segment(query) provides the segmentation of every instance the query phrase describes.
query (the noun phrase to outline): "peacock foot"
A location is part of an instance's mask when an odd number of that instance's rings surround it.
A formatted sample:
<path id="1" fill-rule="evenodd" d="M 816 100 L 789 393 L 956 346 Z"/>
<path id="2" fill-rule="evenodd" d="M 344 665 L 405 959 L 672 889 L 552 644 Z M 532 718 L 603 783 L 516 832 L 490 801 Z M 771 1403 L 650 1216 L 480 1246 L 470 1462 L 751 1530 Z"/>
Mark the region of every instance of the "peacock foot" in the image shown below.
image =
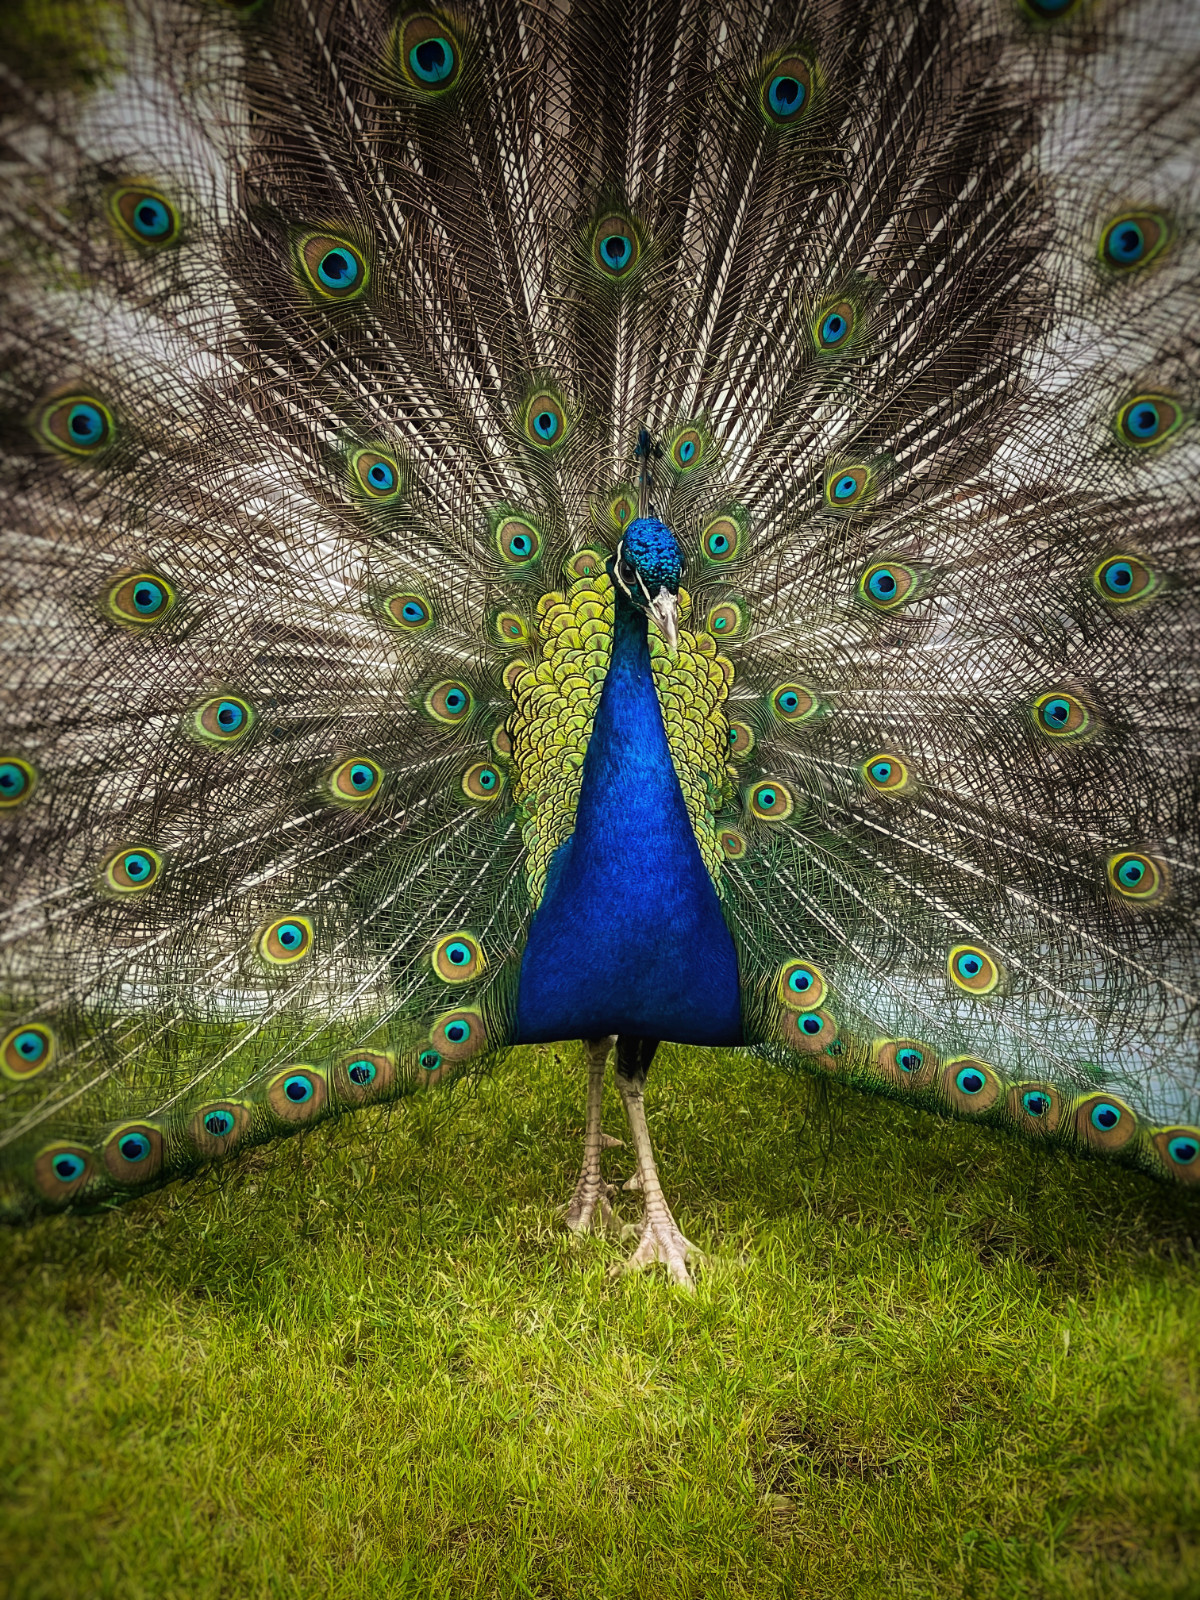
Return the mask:
<path id="1" fill-rule="evenodd" d="M 565 1224 L 573 1232 L 580 1235 L 590 1231 L 611 1235 L 615 1230 L 612 1201 L 616 1191 L 614 1186 L 603 1179 L 599 1166 L 599 1151 L 593 1161 L 586 1158 L 566 1212 Z M 600 1149 L 619 1146 L 624 1142 L 610 1135 L 600 1135 Z"/>
<path id="2" fill-rule="evenodd" d="M 624 1264 L 614 1270 L 614 1276 L 639 1270 L 657 1263 L 664 1265 L 672 1282 L 690 1291 L 694 1291 L 695 1283 L 688 1262 L 702 1260 L 702 1252 L 682 1234 L 669 1209 L 665 1205 L 648 1212 L 641 1228 L 637 1248 Z"/>

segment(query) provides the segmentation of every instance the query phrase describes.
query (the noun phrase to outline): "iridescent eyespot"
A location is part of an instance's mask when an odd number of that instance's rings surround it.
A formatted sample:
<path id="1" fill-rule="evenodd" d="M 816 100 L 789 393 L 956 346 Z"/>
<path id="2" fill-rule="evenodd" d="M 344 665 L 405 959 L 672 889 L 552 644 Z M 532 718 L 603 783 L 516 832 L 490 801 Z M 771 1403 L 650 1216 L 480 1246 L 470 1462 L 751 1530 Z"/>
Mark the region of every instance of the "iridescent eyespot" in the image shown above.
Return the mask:
<path id="1" fill-rule="evenodd" d="M 702 532 L 700 542 L 701 553 L 706 560 L 719 564 L 730 562 L 737 556 L 741 542 L 741 527 L 732 517 L 720 516 L 709 523 Z"/>
<path id="2" fill-rule="evenodd" d="M 879 1040 L 875 1047 L 875 1065 L 883 1075 L 906 1089 L 924 1086 L 937 1066 L 936 1056 L 927 1044 L 910 1039 Z"/>
<path id="3" fill-rule="evenodd" d="M 1187 1184 L 1200 1183 L 1200 1129 L 1186 1126 L 1178 1126 L 1160 1130 L 1154 1134 L 1153 1142 L 1171 1177 Z"/>
<path id="4" fill-rule="evenodd" d="M 575 580 L 594 577 L 604 570 L 605 558 L 602 553 L 593 549 L 583 549 L 570 556 L 565 564 L 565 571 Z M 623 502 L 619 509 L 626 509 Z"/>
<path id="5" fill-rule="evenodd" d="M 730 723 L 728 733 L 728 753 L 731 758 L 739 759 L 749 754 L 754 747 L 755 741 L 753 732 L 749 726 L 741 722 L 735 721 Z"/>
<path id="6" fill-rule="evenodd" d="M 487 802 L 496 798 L 504 788 L 505 780 L 499 768 L 486 762 L 478 762 L 467 769 L 462 778 L 462 788 L 468 798 L 475 801 Z"/>
<path id="7" fill-rule="evenodd" d="M 46 1026 L 29 1022 L 13 1028 L 0 1041 L 0 1074 L 11 1081 L 22 1082 L 39 1074 L 49 1066 L 54 1058 L 56 1045 L 53 1032 Z"/>
<path id="8" fill-rule="evenodd" d="M 1099 1094 L 1086 1097 L 1075 1106 L 1073 1116 L 1075 1133 L 1088 1145 L 1111 1153 L 1123 1148 L 1134 1138 L 1137 1131 L 1137 1118 L 1129 1107 L 1108 1094 Z"/>
<path id="9" fill-rule="evenodd" d="M 221 745 L 236 742 L 250 732 L 257 718 L 250 703 L 234 695 L 217 695 L 209 698 L 199 704 L 191 714 L 188 725 L 193 733 L 207 742 Z"/>
<path id="10" fill-rule="evenodd" d="M 761 80 L 760 103 L 763 111 L 769 120 L 778 126 L 794 125 L 801 120 L 811 104 L 813 83 L 813 67 L 810 61 L 796 54 L 788 54 L 767 67 Z"/>
<path id="11" fill-rule="evenodd" d="M 286 966 L 301 960 L 310 953 L 314 937 L 312 923 L 305 917 L 294 915 L 273 922 L 260 932 L 257 942 L 259 956 L 271 966 Z"/>
<path id="12" fill-rule="evenodd" d="M 539 450 L 557 448 L 564 440 L 568 432 L 566 416 L 561 402 L 552 392 L 542 392 L 534 395 L 524 410 L 524 432 L 529 443 Z"/>
<path id="13" fill-rule="evenodd" d="M 355 757 L 343 761 L 328 776 L 329 797 L 336 802 L 357 805 L 371 800 L 378 794 L 383 782 L 384 772 L 375 762 L 363 757 Z"/>
<path id="14" fill-rule="evenodd" d="M 1099 249 L 1100 258 L 1108 266 L 1123 270 L 1146 264 L 1160 253 L 1170 238 L 1170 226 L 1163 216 L 1150 212 L 1133 212 L 1122 216 L 1109 223 L 1101 237 Z"/>
<path id="15" fill-rule="evenodd" d="M 432 1050 L 446 1060 L 453 1062 L 465 1059 L 485 1049 L 487 1044 L 487 1036 L 482 1016 L 474 1010 L 458 1010 L 446 1014 L 437 1021 L 431 1030 L 430 1043 Z"/>
<path id="16" fill-rule="evenodd" d="M 427 1049 L 420 1053 L 418 1060 L 418 1065 L 423 1072 L 432 1073 L 441 1068 L 443 1057 L 437 1050 Z"/>
<path id="17" fill-rule="evenodd" d="M 103 885 L 112 892 L 123 896 L 138 893 L 153 885 L 161 873 L 162 861 L 158 853 L 146 847 L 125 849 L 108 858 L 103 868 Z"/>
<path id="18" fill-rule="evenodd" d="M 1051 1108 L 1051 1098 L 1043 1091 L 1034 1090 L 1025 1092 L 1021 1098 L 1022 1107 L 1028 1117 L 1039 1119 L 1047 1115 Z"/>
<path id="19" fill-rule="evenodd" d="M 391 1090 L 395 1080 L 396 1069 L 394 1057 L 385 1051 L 358 1049 L 340 1058 L 333 1067 L 334 1086 L 340 1099 L 351 1104 L 361 1104 L 381 1098 Z"/>
<path id="20" fill-rule="evenodd" d="M 877 562 L 867 567 L 861 576 L 857 585 L 859 597 L 874 609 L 887 611 L 898 607 L 907 599 L 912 598 L 916 583 L 916 573 L 907 566 L 895 560 Z"/>
<path id="21" fill-rule="evenodd" d="M 1100 597 L 1111 603 L 1120 604 L 1145 599 L 1154 593 L 1158 585 L 1157 577 L 1153 570 L 1135 556 L 1119 555 L 1105 559 L 1093 574 L 1093 585 Z"/>
<path id="22" fill-rule="evenodd" d="M 1143 448 L 1160 443 L 1173 434 L 1183 425 L 1184 411 L 1178 402 L 1165 395 L 1157 394 L 1144 394 L 1126 403 L 1117 414 L 1116 427 L 1119 437 L 1125 442 L 1137 448 Z"/>
<path id="23" fill-rule="evenodd" d="M 399 25 L 397 40 L 397 57 L 399 66 L 409 86 L 426 95 L 442 94 L 454 86 L 460 76 L 461 66 L 461 51 L 456 38 L 445 22 L 427 12 L 410 17 Z"/>
<path id="24" fill-rule="evenodd" d="M 726 859 L 733 861 L 740 859 L 745 855 L 747 848 L 747 842 L 744 836 L 735 829 L 725 828 L 718 833 L 718 843 Z"/>
<path id="25" fill-rule="evenodd" d="M 777 997 L 786 1005 L 794 1009 L 810 1010 L 822 1005 L 827 986 L 823 975 L 815 965 L 805 960 L 793 958 L 783 963 L 779 971 L 776 986 Z"/>
<path id="26" fill-rule="evenodd" d="M 148 1182 L 159 1172 L 162 1163 L 163 1143 L 161 1130 L 152 1123 L 133 1122 L 124 1124 L 111 1131 L 103 1144 L 101 1156 L 109 1175 L 118 1183 L 132 1185 Z"/>
<path id="27" fill-rule="evenodd" d="M 173 587 L 159 574 L 139 573 L 119 579 L 109 587 L 104 596 L 104 606 L 110 617 L 121 624 L 137 627 L 156 625 L 164 619 L 177 602 Z"/>
<path id="28" fill-rule="evenodd" d="M 594 262 L 607 277 L 618 278 L 628 273 L 638 261 L 640 248 L 636 230 L 628 219 L 619 215 L 610 215 L 597 224 L 593 237 L 592 253 Z"/>
<path id="29" fill-rule="evenodd" d="M 200 1154 L 211 1159 L 226 1156 L 236 1149 L 250 1122 L 249 1108 L 242 1104 L 230 1101 L 216 1101 L 201 1106 L 193 1115 L 188 1127 L 189 1138 Z"/>
<path id="30" fill-rule="evenodd" d="M 955 1110 L 971 1115 L 977 1115 L 993 1106 L 999 1100 L 1003 1086 L 998 1074 L 990 1067 L 972 1057 L 957 1057 L 943 1064 L 939 1080 L 942 1093 Z"/>
<path id="31" fill-rule="evenodd" d="M 669 456 L 676 469 L 682 472 L 692 470 L 700 464 L 704 454 L 704 439 L 699 430 L 693 427 L 687 427 L 675 436 L 669 447 Z"/>
<path id="32" fill-rule="evenodd" d="M 438 977 L 448 983 L 464 982 L 477 977 L 486 965 L 484 954 L 478 941 L 471 933 L 459 932 L 442 938 L 435 946 L 431 955 L 433 968 Z"/>
<path id="33" fill-rule="evenodd" d="M 947 969 L 950 980 L 958 988 L 969 994 L 980 996 L 994 992 L 1001 984 L 1003 971 L 998 962 L 985 951 L 972 945 L 961 944 L 953 947 L 947 958 Z"/>
<path id="34" fill-rule="evenodd" d="M 493 623 L 496 634 L 502 645 L 513 647 L 522 646 L 528 643 L 531 636 L 529 627 L 524 618 L 518 612 L 502 611 L 495 616 Z"/>
<path id="35" fill-rule="evenodd" d="M 132 186 L 117 189 L 109 197 L 109 213 L 122 231 L 139 244 L 160 247 L 175 242 L 179 228 L 178 216 L 172 204 L 161 193 L 149 188 Z"/>
<path id="36" fill-rule="evenodd" d="M 1074 9 L 1081 0 L 1023 0 L 1027 10 L 1037 21 L 1050 22 L 1059 21 Z"/>
<path id="37" fill-rule="evenodd" d="M 36 431 L 46 443 L 63 452 L 82 457 L 96 454 L 110 442 L 114 434 L 113 418 L 107 407 L 94 396 L 80 394 L 54 400 L 44 405 L 37 414 Z"/>
<path id="38" fill-rule="evenodd" d="M 468 687 L 458 681 L 446 680 L 434 685 L 425 697 L 425 709 L 434 719 L 447 724 L 461 724 L 469 715 L 473 706 L 473 698 Z"/>
<path id="39" fill-rule="evenodd" d="M 756 785 L 748 791 L 747 804 L 751 814 L 762 821 L 777 822 L 787 819 L 794 811 L 794 799 L 788 788 L 782 784 L 774 781 L 765 781 Z"/>
<path id="40" fill-rule="evenodd" d="M 307 1064 L 292 1064 L 274 1075 L 266 1088 L 266 1103 L 277 1118 L 293 1123 L 310 1121 L 324 1109 L 327 1099 L 325 1078 L 318 1070 Z"/>
<path id="41" fill-rule="evenodd" d="M 386 502 L 397 498 L 403 489 L 403 478 L 396 458 L 376 448 L 363 448 L 351 457 L 352 487 L 373 502 Z"/>
<path id="42" fill-rule="evenodd" d="M 827 476 L 825 484 L 825 503 L 833 509 L 842 510 L 850 508 L 862 501 L 870 485 L 871 473 L 867 466 L 845 466 L 834 470 Z"/>
<path id="43" fill-rule="evenodd" d="M 1081 737 L 1089 731 L 1092 725 L 1092 716 L 1085 704 L 1074 696 L 1064 691 L 1043 694 L 1034 702 L 1033 709 L 1034 722 L 1039 731 L 1053 738 L 1068 738 Z"/>
<path id="44" fill-rule="evenodd" d="M 837 1034 L 837 1023 L 830 1013 L 821 1009 L 809 1009 L 797 1010 L 787 1005 L 779 1015 L 779 1025 L 785 1041 L 793 1048 L 807 1054 L 814 1054 L 827 1050 L 835 1041 Z"/>
<path id="45" fill-rule="evenodd" d="M 308 283 L 320 298 L 332 301 L 347 301 L 358 297 L 366 287 L 370 276 L 366 258 L 356 247 L 345 240 L 329 234 L 314 234 L 303 238 L 298 247 L 298 259 Z"/>
<path id="46" fill-rule="evenodd" d="M 413 632 L 425 628 L 432 621 L 432 613 L 428 603 L 418 595 L 405 592 L 388 596 L 384 603 L 384 609 L 387 620 L 405 632 Z"/>
<path id="47" fill-rule="evenodd" d="M 1166 872 L 1156 861 L 1138 852 L 1125 851 L 1112 855 L 1107 861 L 1107 876 L 1110 886 L 1125 899 L 1145 903 L 1161 897 L 1167 886 Z"/>
<path id="48" fill-rule="evenodd" d="M 541 538 L 537 527 L 524 519 L 509 517 L 501 521 L 496 531 L 496 544 L 502 558 L 512 566 L 527 566 L 537 559 L 541 549 Z"/>
<path id="49" fill-rule="evenodd" d="M 855 309 L 850 301 L 842 301 L 826 311 L 820 318 L 816 326 L 816 339 L 819 349 L 825 352 L 836 351 L 844 346 L 853 329 L 855 320 Z"/>
<path id="50" fill-rule="evenodd" d="M 66 1203 L 87 1183 L 93 1172 L 93 1160 L 91 1151 L 83 1146 L 62 1142 L 52 1144 L 42 1149 L 35 1158 L 33 1165 L 34 1179 L 43 1196 L 53 1202 Z"/>
<path id="51" fill-rule="evenodd" d="M 819 706 L 819 700 L 813 692 L 799 683 L 785 683 L 774 688 L 770 693 L 770 707 L 775 716 L 786 723 L 795 724 L 805 721 L 815 713 Z"/>
<path id="52" fill-rule="evenodd" d="M 727 601 L 711 608 L 706 619 L 706 629 L 719 640 L 731 639 L 740 636 L 745 630 L 747 620 L 745 611 L 737 601 Z"/>
<path id="53" fill-rule="evenodd" d="M 37 782 L 37 771 L 28 761 L 16 756 L 0 757 L 0 810 L 16 807 L 30 798 Z"/>
<path id="54" fill-rule="evenodd" d="M 882 752 L 869 758 L 859 769 L 869 788 L 877 792 L 888 794 L 897 794 L 910 787 L 911 775 L 906 763 L 893 754 Z"/>

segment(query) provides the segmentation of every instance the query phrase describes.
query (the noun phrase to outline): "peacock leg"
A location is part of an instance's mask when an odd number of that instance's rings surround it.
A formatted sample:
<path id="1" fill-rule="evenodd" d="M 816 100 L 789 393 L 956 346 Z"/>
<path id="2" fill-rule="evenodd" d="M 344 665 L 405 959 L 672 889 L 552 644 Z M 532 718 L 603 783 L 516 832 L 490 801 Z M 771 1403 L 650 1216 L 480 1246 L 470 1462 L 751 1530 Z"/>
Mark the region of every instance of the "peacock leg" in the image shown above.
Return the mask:
<path id="1" fill-rule="evenodd" d="M 606 1232 L 610 1230 L 613 1215 L 611 1201 L 614 1188 L 603 1179 L 600 1166 L 602 1149 L 621 1142 L 603 1135 L 601 1123 L 604 1076 L 609 1052 L 615 1041 L 614 1035 L 584 1042 L 588 1063 L 588 1086 L 583 1161 L 581 1171 L 565 1218 L 568 1228 L 582 1234 L 591 1228 Z"/>
<path id="2" fill-rule="evenodd" d="M 621 1036 L 617 1040 L 616 1080 L 625 1108 L 638 1163 L 639 1186 L 644 1196 L 644 1217 L 638 1246 L 624 1266 L 625 1271 L 636 1270 L 656 1262 L 664 1264 L 673 1281 L 686 1288 L 695 1288 L 688 1264 L 689 1258 L 699 1256 L 699 1251 L 679 1230 L 662 1191 L 651 1144 L 644 1105 L 644 1088 L 649 1065 L 657 1047 L 657 1041 Z"/>

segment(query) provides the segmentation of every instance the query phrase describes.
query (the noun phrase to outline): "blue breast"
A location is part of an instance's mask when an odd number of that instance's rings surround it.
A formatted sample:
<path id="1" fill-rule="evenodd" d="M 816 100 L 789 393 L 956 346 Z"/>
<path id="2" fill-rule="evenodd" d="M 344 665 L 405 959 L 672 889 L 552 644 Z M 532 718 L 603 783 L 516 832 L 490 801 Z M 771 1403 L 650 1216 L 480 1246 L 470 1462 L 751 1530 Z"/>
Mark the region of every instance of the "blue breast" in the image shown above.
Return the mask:
<path id="1" fill-rule="evenodd" d="M 516 1032 L 520 1042 L 596 1037 L 613 1033 L 710 1046 L 742 1042 L 737 957 L 716 893 L 699 852 L 671 758 L 650 667 L 646 619 L 618 593 L 612 656 L 585 761 L 575 831 L 553 857 L 545 895 L 532 923 L 520 975 Z"/>

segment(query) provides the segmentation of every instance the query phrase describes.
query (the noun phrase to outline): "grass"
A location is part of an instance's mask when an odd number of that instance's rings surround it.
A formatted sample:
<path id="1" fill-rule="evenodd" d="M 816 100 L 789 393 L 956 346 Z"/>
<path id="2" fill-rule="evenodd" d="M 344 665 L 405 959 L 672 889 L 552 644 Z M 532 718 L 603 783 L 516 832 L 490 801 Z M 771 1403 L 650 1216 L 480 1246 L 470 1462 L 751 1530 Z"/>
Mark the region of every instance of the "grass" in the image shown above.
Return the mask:
<path id="1" fill-rule="evenodd" d="M 582 1055 L 568 1048 L 522 1053 L 497 1078 L 408 1102 L 385 1122 L 337 1124 L 224 1172 L 93 1218 L 54 1218 L 4 1239 L 0 1347 L 4 1351 L 0 1592 L 19 1600 L 257 1597 L 591 1597 L 1136 1596 L 1200 1596 L 1199 1197 L 821 1083 L 794 1080 L 719 1054 L 660 1051 L 647 1097 L 665 1184 L 683 1228 L 709 1255 L 694 1298 L 655 1275 L 610 1278 L 629 1244 L 569 1240 L 558 1221 L 573 1180 L 582 1123 Z M 623 1176 L 630 1157 L 619 1149 L 605 1159 Z M 615 1091 L 605 1125 L 621 1130 Z"/>

